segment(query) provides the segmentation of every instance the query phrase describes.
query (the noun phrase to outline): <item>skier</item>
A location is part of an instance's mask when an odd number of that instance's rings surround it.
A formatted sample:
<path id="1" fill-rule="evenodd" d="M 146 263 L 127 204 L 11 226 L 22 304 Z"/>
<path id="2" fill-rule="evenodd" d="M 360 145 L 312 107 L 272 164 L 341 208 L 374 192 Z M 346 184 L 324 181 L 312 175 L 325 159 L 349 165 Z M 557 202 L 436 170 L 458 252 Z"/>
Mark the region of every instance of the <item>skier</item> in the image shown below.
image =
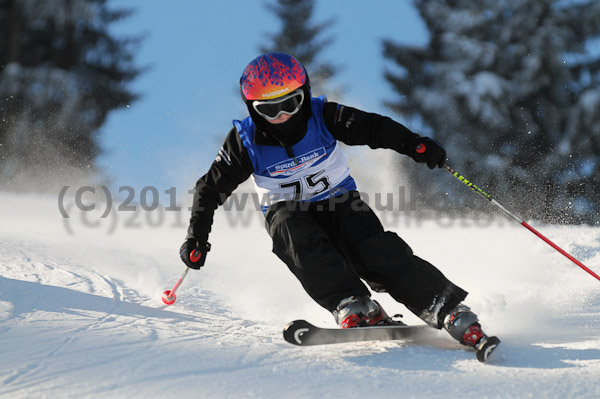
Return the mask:
<path id="1" fill-rule="evenodd" d="M 306 291 L 318 304 L 332 312 L 337 323 L 343 328 L 390 324 L 394 323 L 378 303 L 372 300 L 365 282 L 376 292 L 386 292 L 432 327 L 445 329 L 462 344 L 480 349 L 487 340 L 475 314 L 462 303 L 468 293 L 452 283 L 432 264 L 416 256 L 408 245 L 395 232 L 385 231 L 376 215 L 361 198 L 338 143 L 392 149 L 432 168 L 443 166 L 446 158 L 445 149 L 435 140 L 417 135 L 390 118 L 311 96 L 308 74 L 302 64 L 292 56 L 284 53 L 267 53 L 252 60 L 245 68 L 240 80 L 241 95 L 250 115 L 241 121 L 236 120 L 209 171 L 197 181 L 187 237 L 180 250 L 180 257 L 189 268 L 198 269 L 205 264 L 214 212 L 240 184 L 252 176 L 257 193 L 269 201 L 263 207 L 266 228 L 272 239 L 274 252 L 298 279 Z"/>

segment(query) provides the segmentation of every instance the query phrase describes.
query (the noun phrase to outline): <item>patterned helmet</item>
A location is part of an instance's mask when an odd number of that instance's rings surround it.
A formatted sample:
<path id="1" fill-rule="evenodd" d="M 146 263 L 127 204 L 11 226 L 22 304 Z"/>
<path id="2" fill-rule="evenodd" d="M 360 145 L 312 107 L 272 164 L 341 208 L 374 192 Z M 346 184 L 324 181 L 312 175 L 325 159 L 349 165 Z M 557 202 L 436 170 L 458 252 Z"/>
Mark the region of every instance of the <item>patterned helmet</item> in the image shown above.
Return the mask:
<path id="1" fill-rule="evenodd" d="M 246 67 L 240 79 L 240 85 L 242 97 L 245 102 L 252 100 L 264 100 L 273 99 L 290 93 L 300 88 L 305 85 L 308 86 L 309 79 L 304 67 L 297 59 L 290 55 L 278 52 L 263 54 L 251 61 Z"/>

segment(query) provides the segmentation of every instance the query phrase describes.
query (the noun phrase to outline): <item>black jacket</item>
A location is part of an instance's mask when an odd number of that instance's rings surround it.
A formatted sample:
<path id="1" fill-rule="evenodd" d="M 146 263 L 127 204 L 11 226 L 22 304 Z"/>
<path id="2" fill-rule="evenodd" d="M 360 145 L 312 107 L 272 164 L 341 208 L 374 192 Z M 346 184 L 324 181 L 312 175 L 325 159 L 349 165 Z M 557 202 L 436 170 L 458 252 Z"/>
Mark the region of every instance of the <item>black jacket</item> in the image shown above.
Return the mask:
<path id="1" fill-rule="evenodd" d="M 212 226 L 214 212 L 231 194 L 239 185 L 249 178 L 253 172 L 253 168 L 249 155 L 242 143 L 237 131 L 234 127 L 228 134 L 218 156 L 212 164 L 208 172 L 197 181 L 193 200 L 192 213 L 188 230 L 188 238 L 194 238 L 201 242 L 206 242 Z M 362 111 L 358 109 L 331 102 L 327 102 L 324 107 L 322 116 L 328 129 L 335 139 L 348 145 L 367 145 L 373 149 L 380 148 L 392 149 L 402 154 L 414 156 L 415 148 L 420 137 L 401 124 L 394 121 L 388 117 Z M 268 136 L 265 132 L 257 131 L 255 135 L 255 143 L 265 145 L 280 145 L 277 141 Z"/>

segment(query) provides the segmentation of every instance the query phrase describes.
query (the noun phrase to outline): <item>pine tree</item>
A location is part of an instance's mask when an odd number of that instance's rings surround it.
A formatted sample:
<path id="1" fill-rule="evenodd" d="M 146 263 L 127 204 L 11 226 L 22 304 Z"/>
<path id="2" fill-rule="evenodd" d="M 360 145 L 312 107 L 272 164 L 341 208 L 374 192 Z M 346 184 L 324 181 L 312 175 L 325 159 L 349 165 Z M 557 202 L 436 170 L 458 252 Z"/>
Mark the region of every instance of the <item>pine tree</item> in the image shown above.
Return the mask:
<path id="1" fill-rule="evenodd" d="M 316 95 L 323 94 L 328 81 L 333 77 L 337 70 L 332 64 L 325 62 L 319 62 L 318 57 L 321 51 L 332 42 L 332 38 L 320 38 L 326 29 L 333 24 L 331 20 L 316 24 L 312 22 L 315 2 L 314 0 L 279 0 L 274 4 L 268 3 L 267 8 L 281 20 L 281 28 L 278 33 L 270 34 L 271 43 L 259 47 L 262 53 L 278 51 L 290 54 L 297 58 L 309 72 L 312 92 Z"/>
<path id="2" fill-rule="evenodd" d="M 100 154 L 98 131 L 110 111 L 131 103 L 137 97 L 125 85 L 139 73 L 133 65 L 133 49 L 138 39 L 121 39 L 113 37 L 107 30 L 110 24 L 129 15 L 129 11 L 108 9 L 105 0 L 48 0 L 44 1 L 0 0 L 0 181 L 7 181 L 19 174 L 39 174 L 64 168 L 95 172 L 95 158 Z"/>
<path id="3" fill-rule="evenodd" d="M 413 0 L 430 33 L 429 45 L 425 48 L 414 48 L 396 44 L 390 40 L 384 41 L 384 55 L 402 68 L 398 73 L 386 72 L 386 78 L 400 95 L 399 100 L 387 104 L 395 111 L 403 115 L 420 118 L 449 150 L 449 163 L 500 197 L 526 217 L 553 222 L 597 222 L 600 207 L 600 56 L 590 51 L 587 44 L 600 37 L 600 3 L 596 1 L 567 2 L 560 0 L 487 0 L 475 2 L 466 0 Z"/>

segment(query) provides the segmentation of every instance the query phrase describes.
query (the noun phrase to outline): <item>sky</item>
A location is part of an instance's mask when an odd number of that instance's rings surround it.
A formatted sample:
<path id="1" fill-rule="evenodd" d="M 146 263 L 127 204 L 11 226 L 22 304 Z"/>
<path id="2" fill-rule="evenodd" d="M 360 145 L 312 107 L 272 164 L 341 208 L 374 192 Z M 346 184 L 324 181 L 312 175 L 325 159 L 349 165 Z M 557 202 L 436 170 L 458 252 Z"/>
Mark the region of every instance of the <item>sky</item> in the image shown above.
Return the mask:
<path id="1" fill-rule="evenodd" d="M 247 63 L 260 54 L 259 45 L 268 43 L 268 35 L 279 31 L 279 19 L 265 7 L 274 0 L 238 0 L 216 1 L 174 0 L 167 5 L 162 0 L 114 0 L 107 3 L 114 8 L 131 8 L 135 11 L 132 16 L 115 24 L 111 29 L 115 36 L 143 35 L 144 39 L 136 52 L 136 65 L 145 70 L 129 87 L 141 97 L 126 108 L 112 112 L 101 130 L 100 143 L 104 151 L 98 162 L 114 190 L 128 185 L 138 190 L 146 186 L 155 186 L 161 193 L 172 187 L 193 187 L 196 180 L 207 171 L 234 119 L 247 117 L 247 111 L 239 95 L 239 78 Z M 394 68 L 391 63 L 383 59 L 381 39 L 390 38 L 400 43 L 422 46 L 426 44 L 428 35 L 424 24 L 410 0 L 385 0 L 374 2 L 317 0 L 313 22 L 335 21 L 325 33 L 335 39 L 320 55 L 322 61 L 328 61 L 341 68 L 332 83 L 344 91 L 343 102 L 369 111 L 390 114 L 382 103 L 395 97 L 394 93 L 383 77 L 385 68 Z"/>

